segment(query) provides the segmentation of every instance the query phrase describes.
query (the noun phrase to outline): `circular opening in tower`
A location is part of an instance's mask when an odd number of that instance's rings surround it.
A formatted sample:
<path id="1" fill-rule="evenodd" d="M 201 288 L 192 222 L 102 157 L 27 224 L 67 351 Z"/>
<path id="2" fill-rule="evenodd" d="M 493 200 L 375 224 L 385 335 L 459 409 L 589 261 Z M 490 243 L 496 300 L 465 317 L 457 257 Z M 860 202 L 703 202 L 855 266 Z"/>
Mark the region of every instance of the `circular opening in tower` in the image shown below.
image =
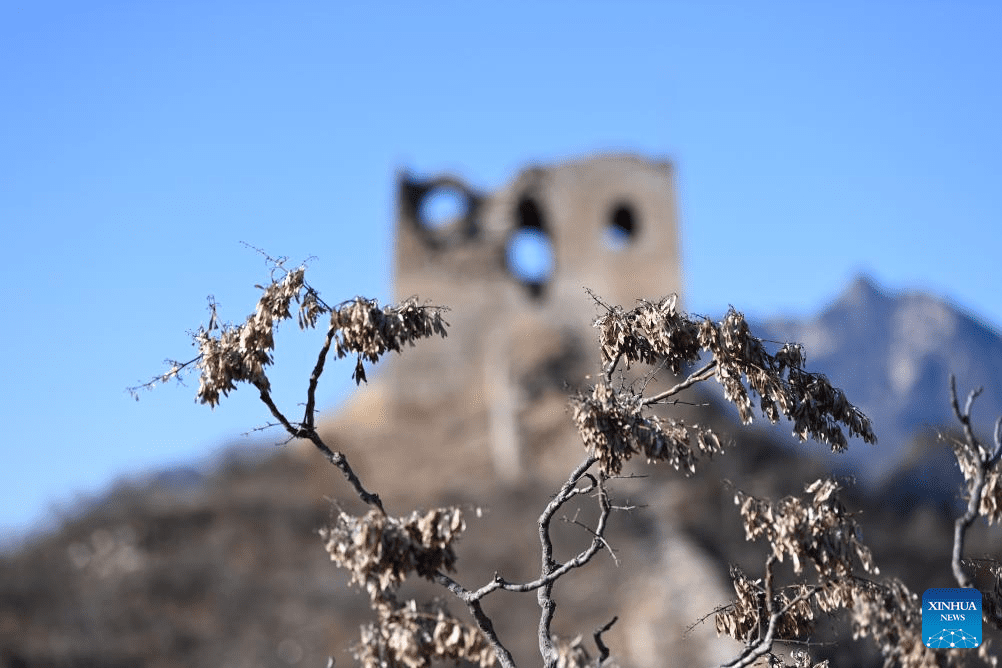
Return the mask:
<path id="1" fill-rule="evenodd" d="M 514 275 L 524 283 L 544 283 L 548 281 L 553 272 L 554 258 L 552 242 L 548 234 L 539 229 L 529 228 L 523 228 L 515 232 L 510 239 L 507 247 L 508 265 Z"/>
<path id="2" fill-rule="evenodd" d="M 634 208 L 628 202 L 619 202 L 610 209 L 609 217 L 604 232 L 604 241 L 607 247 L 616 251 L 624 250 L 635 241 L 639 230 L 639 225 Z"/>
<path id="3" fill-rule="evenodd" d="M 424 228 L 434 230 L 441 230 L 456 224 L 467 215 L 469 208 L 469 202 L 467 194 L 457 188 L 449 186 L 436 186 L 427 192 L 421 199 L 418 209 L 418 221 Z"/>
<path id="4" fill-rule="evenodd" d="M 516 211 L 516 226 L 508 240 L 506 248 L 506 264 L 510 273 L 526 287 L 531 297 L 540 298 L 553 273 L 555 262 L 554 246 L 539 206 L 532 197 L 523 197 L 519 202 Z"/>

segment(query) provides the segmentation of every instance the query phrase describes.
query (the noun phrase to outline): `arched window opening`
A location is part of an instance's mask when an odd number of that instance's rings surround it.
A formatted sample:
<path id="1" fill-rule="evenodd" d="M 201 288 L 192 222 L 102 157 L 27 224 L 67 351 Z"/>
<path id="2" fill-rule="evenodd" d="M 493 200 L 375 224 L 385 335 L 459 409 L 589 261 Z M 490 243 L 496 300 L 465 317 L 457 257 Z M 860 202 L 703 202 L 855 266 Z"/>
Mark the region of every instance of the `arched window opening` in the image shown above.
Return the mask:
<path id="1" fill-rule="evenodd" d="M 524 286 L 534 300 L 542 297 L 554 271 L 555 259 L 553 240 L 547 229 L 540 207 L 533 198 L 527 196 L 520 199 L 515 211 L 516 225 L 507 242 L 505 253 L 505 263 L 510 274 Z"/>
<path id="2" fill-rule="evenodd" d="M 631 205 L 625 202 L 619 202 L 611 209 L 607 225 L 604 231 L 604 241 L 607 247 L 615 251 L 623 250 L 635 242 L 639 230 L 639 226 L 636 213 Z"/>
<path id="3" fill-rule="evenodd" d="M 520 199 L 517 209 L 519 227 L 524 228 L 543 229 L 543 222 L 541 213 L 538 205 L 535 200 L 529 197 L 524 197 Z"/>

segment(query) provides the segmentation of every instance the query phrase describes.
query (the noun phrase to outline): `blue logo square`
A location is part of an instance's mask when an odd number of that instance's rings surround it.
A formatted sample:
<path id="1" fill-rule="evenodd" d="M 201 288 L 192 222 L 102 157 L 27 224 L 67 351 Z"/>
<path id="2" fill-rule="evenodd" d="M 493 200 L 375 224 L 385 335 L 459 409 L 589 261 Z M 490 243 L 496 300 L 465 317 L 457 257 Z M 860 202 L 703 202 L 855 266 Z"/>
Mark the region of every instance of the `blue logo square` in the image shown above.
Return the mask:
<path id="1" fill-rule="evenodd" d="M 979 590 L 970 588 L 931 588 L 924 591 L 922 604 L 923 641 L 928 648 L 977 648 L 982 643 L 982 594 Z"/>

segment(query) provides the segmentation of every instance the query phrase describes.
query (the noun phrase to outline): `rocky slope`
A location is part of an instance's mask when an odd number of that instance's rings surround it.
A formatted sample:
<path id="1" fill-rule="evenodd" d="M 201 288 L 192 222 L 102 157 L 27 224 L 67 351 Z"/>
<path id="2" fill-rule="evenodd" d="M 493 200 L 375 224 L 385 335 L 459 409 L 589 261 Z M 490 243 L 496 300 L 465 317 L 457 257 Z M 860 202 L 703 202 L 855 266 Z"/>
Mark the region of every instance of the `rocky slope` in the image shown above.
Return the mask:
<path id="1" fill-rule="evenodd" d="M 984 388 L 974 407 L 973 416 L 977 432 L 990 443 L 995 419 L 1002 414 L 1002 336 L 998 331 L 943 299 L 920 292 L 887 293 L 868 276 L 858 276 L 834 302 L 815 317 L 797 320 L 776 320 L 752 325 L 763 338 L 804 343 L 809 369 L 827 374 L 872 419 L 880 444 L 871 447 L 859 443 L 847 459 L 852 470 L 873 485 L 894 474 L 908 458 L 912 441 L 940 429 L 959 427 L 950 407 L 948 378 L 955 373 L 962 402 L 971 388 Z"/>

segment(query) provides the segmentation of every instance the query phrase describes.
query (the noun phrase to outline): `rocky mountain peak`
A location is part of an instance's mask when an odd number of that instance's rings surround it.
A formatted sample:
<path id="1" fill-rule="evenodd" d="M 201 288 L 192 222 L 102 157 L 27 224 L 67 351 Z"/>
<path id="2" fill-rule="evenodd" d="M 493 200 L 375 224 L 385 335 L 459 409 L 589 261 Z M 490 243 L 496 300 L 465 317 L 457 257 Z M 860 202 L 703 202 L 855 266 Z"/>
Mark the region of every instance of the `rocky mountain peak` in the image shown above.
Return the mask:
<path id="1" fill-rule="evenodd" d="M 867 273 L 861 273 L 854 278 L 839 298 L 837 304 L 849 307 L 864 307 L 889 298 L 884 291 L 880 288 L 873 276 Z"/>
<path id="2" fill-rule="evenodd" d="M 804 343 L 809 371 L 825 373 L 872 421 L 880 442 L 874 447 L 857 443 L 846 456 L 839 456 L 837 466 L 849 468 L 870 484 L 885 480 L 901 467 L 907 446 L 917 434 L 930 435 L 936 429 L 957 427 L 949 401 L 949 375 L 955 374 L 961 401 L 971 389 L 984 388 L 972 415 L 977 433 L 990 441 L 993 422 L 1002 412 L 1002 336 L 947 299 L 927 292 L 886 290 L 870 275 L 862 274 L 854 278 L 840 295 L 816 317 L 776 320 L 754 325 L 753 330 L 764 338 Z"/>

